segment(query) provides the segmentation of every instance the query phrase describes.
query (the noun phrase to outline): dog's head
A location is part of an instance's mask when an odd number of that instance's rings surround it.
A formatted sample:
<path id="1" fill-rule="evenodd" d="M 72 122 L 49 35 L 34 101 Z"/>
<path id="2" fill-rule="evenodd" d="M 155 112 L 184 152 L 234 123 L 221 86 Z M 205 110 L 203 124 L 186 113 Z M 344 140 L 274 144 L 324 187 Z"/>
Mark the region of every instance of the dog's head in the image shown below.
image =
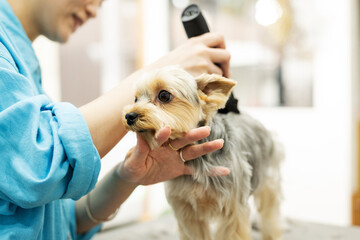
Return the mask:
<path id="1" fill-rule="evenodd" d="M 178 138 L 191 129 L 200 126 L 207 125 L 219 108 L 223 108 L 236 82 L 221 76 L 213 74 L 204 74 L 195 78 L 185 71 L 177 67 L 168 67 L 149 72 L 136 82 L 135 104 L 126 106 L 123 111 L 123 122 L 127 129 L 141 133 L 152 149 L 157 146 L 154 138 L 160 129 L 165 126 L 170 126 L 171 130 L 171 139 Z"/>

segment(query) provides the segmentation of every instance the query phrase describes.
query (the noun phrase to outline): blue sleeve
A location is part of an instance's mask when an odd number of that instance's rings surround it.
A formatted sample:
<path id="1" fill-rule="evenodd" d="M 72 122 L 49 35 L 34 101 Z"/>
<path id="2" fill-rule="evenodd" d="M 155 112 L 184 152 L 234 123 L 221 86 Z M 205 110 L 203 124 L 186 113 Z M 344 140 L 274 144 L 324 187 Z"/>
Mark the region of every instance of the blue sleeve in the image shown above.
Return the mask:
<path id="1" fill-rule="evenodd" d="M 6 202 L 25 208 L 31 208 L 43 205 L 57 199 L 66 198 L 78 199 L 90 191 L 95 185 L 100 169 L 100 157 L 92 141 L 88 127 L 82 115 L 78 109 L 69 103 L 52 103 L 47 96 L 34 94 L 34 89 L 30 81 L 11 68 L 11 64 L 0 58 L 0 97 L 0 173 L 0 208 L 12 208 Z"/>
<path id="2" fill-rule="evenodd" d="M 71 201 L 68 201 L 70 212 L 71 216 L 73 216 L 69 219 L 71 219 L 70 224 L 70 229 L 72 237 L 72 239 L 79 240 L 90 240 L 95 235 L 99 232 L 100 232 L 103 225 L 102 223 L 94 227 L 87 232 L 83 234 L 77 234 L 76 231 L 77 228 L 75 219 L 75 202 Z"/>

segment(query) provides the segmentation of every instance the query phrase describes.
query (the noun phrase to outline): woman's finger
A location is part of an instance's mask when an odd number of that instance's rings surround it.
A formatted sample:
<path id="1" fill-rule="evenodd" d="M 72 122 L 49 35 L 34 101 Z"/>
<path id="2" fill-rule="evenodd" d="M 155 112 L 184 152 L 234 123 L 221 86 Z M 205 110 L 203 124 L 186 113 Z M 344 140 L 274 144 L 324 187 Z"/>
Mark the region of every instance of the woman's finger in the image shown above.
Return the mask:
<path id="1" fill-rule="evenodd" d="M 218 166 L 213 168 L 212 168 L 208 174 L 208 176 L 214 177 L 215 176 L 225 176 L 230 174 L 230 169 L 225 167 Z"/>
<path id="2" fill-rule="evenodd" d="M 137 143 L 134 149 L 134 150 L 136 153 L 137 154 L 146 154 L 148 153 L 150 149 L 148 144 L 147 143 L 141 135 L 141 134 L 138 133 L 136 134 L 137 138 Z"/>
<path id="3" fill-rule="evenodd" d="M 171 128 L 168 126 L 163 127 L 165 128 L 160 129 L 156 137 L 156 141 L 158 145 L 159 146 L 160 146 L 166 142 L 170 136 L 171 132 Z"/>
<path id="4" fill-rule="evenodd" d="M 196 38 L 207 46 L 213 48 L 220 48 L 224 49 L 226 48 L 225 44 L 225 40 L 223 35 L 218 33 L 210 32 L 208 33 L 206 33 L 197 37 Z"/>
<path id="5" fill-rule="evenodd" d="M 193 129 L 192 129 L 186 133 L 184 137 L 173 140 L 170 140 L 169 142 L 174 149 L 180 149 L 186 146 L 209 136 L 211 130 L 209 126 L 203 126 L 205 127 L 201 127 Z"/>
<path id="6" fill-rule="evenodd" d="M 182 159 L 181 160 L 189 161 L 197 158 L 208 153 L 221 149 L 223 147 L 224 141 L 223 139 L 219 139 L 212 141 L 203 143 L 201 144 L 192 145 L 185 147 L 181 150 L 182 152 Z"/>
<path id="7" fill-rule="evenodd" d="M 222 63 L 229 62 L 231 58 L 231 54 L 226 50 L 217 48 L 208 48 L 207 50 L 210 58 L 211 60 L 212 61 L 216 63 Z"/>
<path id="8" fill-rule="evenodd" d="M 229 175 L 231 171 L 230 170 L 230 169 L 225 167 L 219 166 L 215 166 L 217 167 L 213 167 L 208 174 L 209 177 L 217 177 Z M 185 165 L 183 174 L 186 175 L 193 175 L 194 173 L 194 169 L 192 167 Z"/>
<path id="9" fill-rule="evenodd" d="M 230 65 L 229 62 L 222 62 L 224 63 L 220 63 L 221 68 L 223 71 L 223 76 L 229 78 L 231 77 L 230 69 Z"/>
<path id="10" fill-rule="evenodd" d="M 217 69 L 215 70 L 213 70 L 209 69 L 214 73 L 218 73 L 216 74 L 222 75 L 226 77 L 230 77 L 230 73 L 229 70 L 230 66 L 229 65 L 231 57 L 230 53 L 228 51 L 221 49 L 217 49 L 211 48 L 209 49 L 208 49 L 211 62 L 215 63 L 217 68 L 218 67 L 220 71 L 221 69 L 221 74 L 219 74 Z M 216 66 L 213 64 L 212 64 L 212 65 Z"/>
<path id="11" fill-rule="evenodd" d="M 215 64 L 211 62 L 208 67 L 208 73 L 211 74 L 217 74 L 222 76 L 224 73 L 223 69 L 222 69 L 221 65 Z"/>

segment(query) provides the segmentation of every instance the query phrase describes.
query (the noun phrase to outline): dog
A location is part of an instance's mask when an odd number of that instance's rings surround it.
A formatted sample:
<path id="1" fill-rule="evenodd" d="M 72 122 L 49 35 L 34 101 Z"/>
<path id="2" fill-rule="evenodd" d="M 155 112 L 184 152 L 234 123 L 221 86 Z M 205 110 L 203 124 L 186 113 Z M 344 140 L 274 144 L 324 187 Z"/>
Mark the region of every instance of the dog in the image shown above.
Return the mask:
<path id="1" fill-rule="evenodd" d="M 244 240 L 251 239 L 251 231 L 249 198 L 252 194 L 261 219 L 262 240 L 276 240 L 281 239 L 282 232 L 280 220 L 281 187 L 280 164 L 283 157 L 281 146 L 263 125 L 245 113 L 235 113 L 219 114 L 217 110 L 224 107 L 236 82 L 230 79 L 214 74 L 204 74 L 194 77 L 177 66 L 163 68 L 150 72 L 137 81 L 135 103 L 124 108 L 123 115 L 123 122 L 128 129 L 140 133 L 152 149 L 156 147 L 155 136 L 160 129 L 167 125 L 171 127 L 171 140 L 181 137 L 189 130 L 198 127 L 207 125 L 211 127 L 210 136 L 198 142 L 203 142 L 218 139 L 224 139 L 224 144 L 222 149 L 185 163 L 195 169 L 192 176 L 187 175 L 178 177 L 165 183 L 165 191 L 167 199 L 173 210 L 178 223 L 180 240 Z M 216 177 L 210 175 L 211 169 L 216 166 L 226 166 L 232 171 L 228 176 Z M 217 222 L 215 233 L 212 234 L 211 222 Z"/>

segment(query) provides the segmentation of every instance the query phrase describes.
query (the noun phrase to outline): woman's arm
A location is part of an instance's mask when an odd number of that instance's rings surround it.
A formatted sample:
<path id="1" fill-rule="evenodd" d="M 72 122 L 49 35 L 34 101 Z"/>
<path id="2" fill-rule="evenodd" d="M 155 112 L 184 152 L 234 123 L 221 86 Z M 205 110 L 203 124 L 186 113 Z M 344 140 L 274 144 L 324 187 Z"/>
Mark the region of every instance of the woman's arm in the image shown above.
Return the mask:
<path id="1" fill-rule="evenodd" d="M 127 132 L 122 123 L 122 111 L 123 107 L 133 102 L 134 100 L 134 87 L 133 83 L 139 78 L 144 70 L 141 70 L 134 73 L 124 80 L 116 87 L 102 96 L 91 102 L 81 107 L 79 111 L 83 114 L 84 118 L 88 125 L 93 142 L 99 153 L 100 157 L 104 157 L 124 136 Z"/>

